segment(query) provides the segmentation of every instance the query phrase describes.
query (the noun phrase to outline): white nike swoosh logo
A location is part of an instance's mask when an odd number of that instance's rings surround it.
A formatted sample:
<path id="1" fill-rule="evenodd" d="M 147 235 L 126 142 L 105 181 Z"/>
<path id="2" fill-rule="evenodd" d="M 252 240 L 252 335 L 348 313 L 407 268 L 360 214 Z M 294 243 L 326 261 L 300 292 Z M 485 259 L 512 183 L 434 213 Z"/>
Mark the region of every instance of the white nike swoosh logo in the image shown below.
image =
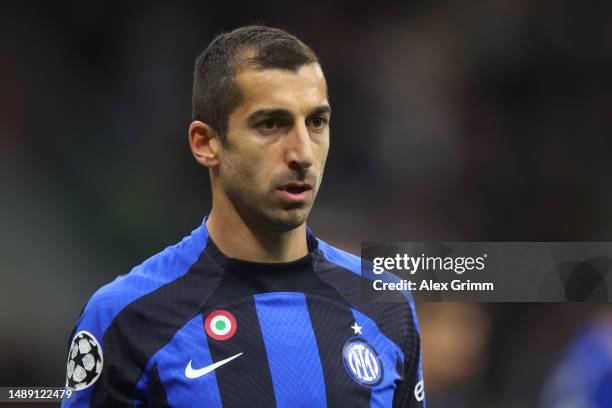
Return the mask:
<path id="1" fill-rule="evenodd" d="M 221 366 L 242 355 L 244 353 L 240 353 L 226 359 L 217 362 L 205 367 L 198 369 L 192 369 L 192 360 L 189 361 L 187 366 L 185 370 L 185 376 L 190 379 L 198 378 L 211 372 Z"/>

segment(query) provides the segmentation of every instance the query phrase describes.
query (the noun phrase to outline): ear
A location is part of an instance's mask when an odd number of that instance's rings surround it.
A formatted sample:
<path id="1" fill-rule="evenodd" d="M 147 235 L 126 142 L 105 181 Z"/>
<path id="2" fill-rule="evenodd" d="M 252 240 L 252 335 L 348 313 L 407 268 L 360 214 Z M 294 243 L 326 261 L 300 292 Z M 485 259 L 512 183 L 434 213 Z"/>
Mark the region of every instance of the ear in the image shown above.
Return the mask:
<path id="1" fill-rule="evenodd" d="M 215 131 L 208 125 L 200 121 L 194 121 L 190 124 L 189 131 L 189 142 L 192 153 L 197 161 L 202 165 L 209 168 L 217 166 L 219 163 L 220 142 L 219 137 Z"/>

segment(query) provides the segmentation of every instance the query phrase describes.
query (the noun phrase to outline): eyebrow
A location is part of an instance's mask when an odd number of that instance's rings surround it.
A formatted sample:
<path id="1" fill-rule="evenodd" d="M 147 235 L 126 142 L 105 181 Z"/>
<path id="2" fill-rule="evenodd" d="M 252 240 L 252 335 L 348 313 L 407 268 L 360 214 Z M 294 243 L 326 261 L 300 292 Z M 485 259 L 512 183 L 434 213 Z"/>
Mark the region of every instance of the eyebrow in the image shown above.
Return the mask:
<path id="1" fill-rule="evenodd" d="M 286 118 L 290 118 L 294 115 L 288 110 L 280 108 L 273 108 L 271 109 L 261 109 L 256 111 L 249 115 L 247 119 L 247 125 L 252 126 L 262 120 L 275 117 Z M 331 107 L 328 105 L 322 105 L 311 109 L 311 110 L 306 117 L 310 117 L 316 115 L 331 114 Z"/>
<path id="2" fill-rule="evenodd" d="M 328 105 L 321 105 L 311 110 L 311 111 L 307 117 L 310 117 L 316 115 L 322 115 L 326 114 L 330 115 L 331 113 L 331 107 Z"/>

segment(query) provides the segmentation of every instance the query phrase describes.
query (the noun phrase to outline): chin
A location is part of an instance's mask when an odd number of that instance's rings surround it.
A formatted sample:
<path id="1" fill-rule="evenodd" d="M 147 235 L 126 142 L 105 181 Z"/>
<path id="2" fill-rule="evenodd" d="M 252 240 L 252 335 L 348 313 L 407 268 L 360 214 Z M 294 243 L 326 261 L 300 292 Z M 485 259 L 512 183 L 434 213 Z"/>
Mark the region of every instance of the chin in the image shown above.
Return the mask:
<path id="1" fill-rule="evenodd" d="M 270 224 L 272 229 L 279 232 L 286 232 L 291 230 L 297 228 L 306 222 L 306 220 L 310 211 L 310 208 L 300 208 L 298 209 L 280 210 L 279 213 L 273 214 L 269 217 Z"/>

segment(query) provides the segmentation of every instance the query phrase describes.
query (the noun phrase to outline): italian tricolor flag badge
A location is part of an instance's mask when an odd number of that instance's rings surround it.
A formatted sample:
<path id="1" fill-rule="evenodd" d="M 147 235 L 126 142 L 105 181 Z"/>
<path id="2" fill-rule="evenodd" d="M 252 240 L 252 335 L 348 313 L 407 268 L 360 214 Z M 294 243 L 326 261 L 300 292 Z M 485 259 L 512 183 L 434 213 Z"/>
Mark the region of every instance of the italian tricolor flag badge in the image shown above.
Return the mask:
<path id="1" fill-rule="evenodd" d="M 207 335 L 216 340 L 226 340 L 230 338 L 235 334 L 237 327 L 237 323 L 235 317 L 230 312 L 223 310 L 216 310 L 207 316 L 204 324 Z"/>

